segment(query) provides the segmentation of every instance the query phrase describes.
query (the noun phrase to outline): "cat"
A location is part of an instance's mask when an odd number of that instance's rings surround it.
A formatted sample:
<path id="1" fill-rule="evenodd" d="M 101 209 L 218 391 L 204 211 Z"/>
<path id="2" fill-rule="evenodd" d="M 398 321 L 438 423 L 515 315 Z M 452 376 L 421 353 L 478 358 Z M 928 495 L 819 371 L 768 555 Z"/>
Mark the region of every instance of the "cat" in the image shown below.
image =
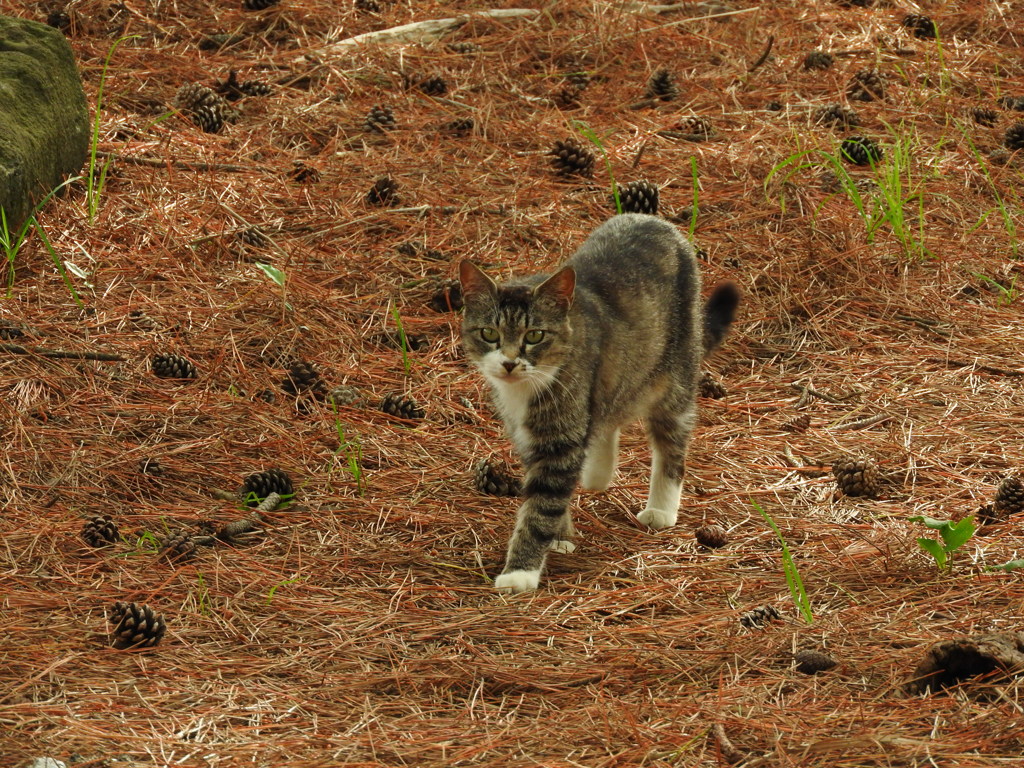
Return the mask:
<path id="1" fill-rule="evenodd" d="M 722 341 L 734 319 L 740 296 L 732 282 L 719 285 L 702 308 L 700 300 L 701 280 L 693 248 L 674 226 L 657 216 L 620 213 L 597 228 L 565 265 L 552 274 L 518 278 L 499 285 L 468 259 L 459 265 L 464 307 L 461 342 L 468 357 L 490 385 L 494 402 L 525 468 L 524 497 L 509 544 L 504 569 L 494 582 L 499 592 L 516 593 L 537 589 L 547 552 L 575 550 L 569 506 L 577 484 L 590 491 L 603 491 L 613 482 L 621 427 L 644 418 L 653 452 L 647 507 L 637 515 L 639 522 L 658 530 L 677 522 L 686 450 L 696 417 L 696 397 L 701 359 Z"/>

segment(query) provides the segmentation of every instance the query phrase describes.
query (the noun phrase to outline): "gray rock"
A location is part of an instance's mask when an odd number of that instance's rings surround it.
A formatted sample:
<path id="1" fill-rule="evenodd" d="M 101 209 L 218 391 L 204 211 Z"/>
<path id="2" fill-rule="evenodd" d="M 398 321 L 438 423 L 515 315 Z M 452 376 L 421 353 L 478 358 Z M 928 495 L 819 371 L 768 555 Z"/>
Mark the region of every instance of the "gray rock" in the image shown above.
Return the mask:
<path id="1" fill-rule="evenodd" d="M 10 230 L 17 227 L 31 211 L 34 205 L 62 181 L 63 175 L 78 172 L 86 159 L 89 137 L 89 122 L 84 92 L 71 48 L 61 32 L 42 23 L 0 15 L 0 207 L 4 208 Z"/>
<path id="2" fill-rule="evenodd" d="M 47 757 L 38 757 L 31 760 L 25 766 L 25 768 L 67 768 L 67 764 L 62 761 Z"/>

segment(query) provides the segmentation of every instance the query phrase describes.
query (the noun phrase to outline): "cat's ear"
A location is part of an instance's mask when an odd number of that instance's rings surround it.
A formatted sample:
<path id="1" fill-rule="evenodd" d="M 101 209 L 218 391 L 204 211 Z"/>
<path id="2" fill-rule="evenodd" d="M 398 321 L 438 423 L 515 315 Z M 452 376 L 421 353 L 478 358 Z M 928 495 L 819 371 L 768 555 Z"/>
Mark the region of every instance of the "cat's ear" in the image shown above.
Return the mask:
<path id="1" fill-rule="evenodd" d="M 535 296 L 553 301 L 557 305 L 567 308 L 571 306 L 573 300 L 576 280 L 576 273 L 572 266 L 565 266 L 548 278 L 535 289 Z"/>
<path id="2" fill-rule="evenodd" d="M 460 261 L 459 270 L 460 280 L 464 296 L 470 296 L 483 293 L 492 294 L 496 291 L 496 283 L 469 259 Z"/>

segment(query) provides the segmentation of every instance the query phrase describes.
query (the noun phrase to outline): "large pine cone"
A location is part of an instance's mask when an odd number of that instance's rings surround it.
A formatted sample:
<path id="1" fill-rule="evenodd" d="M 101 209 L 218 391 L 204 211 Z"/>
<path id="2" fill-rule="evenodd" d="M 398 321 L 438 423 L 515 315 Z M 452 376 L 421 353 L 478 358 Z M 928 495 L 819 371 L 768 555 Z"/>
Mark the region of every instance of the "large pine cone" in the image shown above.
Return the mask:
<path id="1" fill-rule="evenodd" d="M 841 157 L 851 163 L 862 166 L 878 162 L 883 157 L 883 152 L 880 146 L 872 139 L 859 136 L 852 136 L 843 140 L 840 149 Z"/>
<path id="2" fill-rule="evenodd" d="M 372 205 L 385 206 L 396 205 L 399 201 L 398 191 L 399 187 L 397 180 L 390 176 L 384 176 L 377 179 L 367 193 L 365 197 L 366 202 Z"/>
<path id="3" fill-rule="evenodd" d="M 1008 128 L 1005 134 L 1004 143 L 1009 150 L 1014 151 L 1024 149 L 1024 121 L 1017 121 Z"/>
<path id="4" fill-rule="evenodd" d="M 316 366 L 306 361 L 299 360 L 292 363 L 289 367 L 288 373 L 282 381 L 281 386 L 283 391 L 290 395 L 295 396 L 305 392 L 316 394 L 321 394 L 326 391 L 326 387 Z"/>
<path id="5" fill-rule="evenodd" d="M 1024 481 L 1018 476 L 1012 475 L 1003 479 L 998 487 L 993 504 L 995 514 L 1000 518 L 1004 518 L 1024 512 Z"/>
<path id="6" fill-rule="evenodd" d="M 181 563 L 186 562 L 194 557 L 196 550 L 196 545 L 191 535 L 185 531 L 175 531 L 159 539 L 158 555 L 172 562 Z"/>
<path id="7" fill-rule="evenodd" d="M 803 67 L 808 70 L 817 69 L 825 70 L 831 67 L 835 58 L 828 51 L 816 50 L 807 54 L 803 62 Z"/>
<path id="8" fill-rule="evenodd" d="M 883 76 L 875 69 L 863 69 L 855 73 L 847 88 L 847 94 L 850 99 L 861 101 L 871 101 L 880 100 L 885 97 L 885 84 Z"/>
<path id="9" fill-rule="evenodd" d="M 859 125 L 860 121 L 859 117 L 855 111 L 840 104 L 833 104 L 817 108 L 814 112 L 812 118 L 816 124 L 828 124 L 843 128 L 847 128 Z"/>
<path id="10" fill-rule="evenodd" d="M 148 606 L 135 603 L 126 603 L 118 601 L 112 607 L 109 619 L 114 628 L 110 635 L 110 643 L 115 648 L 122 649 L 136 647 L 153 647 L 159 643 L 166 631 L 166 623 L 162 615 L 156 613 Z"/>
<path id="11" fill-rule="evenodd" d="M 386 395 L 381 402 L 380 409 L 384 412 L 396 417 L 411 420 L 418 420 L 424 418 L 425 414 L 425 410 L 419 406 L 413 398 L 396 392 Z"/>
<path id="12" fill-rule="evenodd" d="M 675 82 L 675 78 L 671 71 L 666 68 L 658 68 L 651 76 L 647 84 L 646 97 L 666 101 L 674 99 L 678 96 L 678 88 Z"/>
<path id="13" fill-rule="evenodd" d="M 239 495 L 248 506 L 254 507 L 272 493 L 276 493 L 283 497 L 289 497 L 294 495 L 292 480 L 288 474 L 282 470 L 277 468 L 267 470 L 249 475 L 244 480 L 239 490 Z"/>
<path id="14" fill-rule="evenodd" d="M 83 539 L 90 547 L 100 548 L 117 542 L 120 536 L 118 526 L 109 515 L 100 515 L 92 518 L 84 524 L 81 533 Z"/>
<path id="15" fill-rule="evenodd" d="M 564 176 L 577 175 L 587 177 L 592 176 L 596 158 L 593 152 L 587 147 L 582 145 L 573 138 L 556 141 L 553 148 L 549 152 L 550 162 L 557 174 Z"/>
<path id="16" fill-rule="evenodd" d="M 396 126 L 396 122 L 392 108 L 386 105 L 374 105 L 363 121 L 363 125 L 366 130 L 379 133 L 392 129 Z"/>
<path id="17" fill-rule="evenodd" d="M 161 378 L 186 379 L 195 379 L 198 374 L 195 365 L 181 355 L 170 354 L 155 354 L 151 359 L 151 365 L 154 375 Z"/>
<path id="18" fill-rule="evenodd" d="M 726 546 L 729 540 L 727 530 L 719 524 L 707 524 L 696 529 L 694 533 L 696 539 L 699 544 L 707 548 L 714 549 L 720 548 Z"/>
<path id="19" fill-rule="evenodd" d="M 477 489 L 482 493 L 495 496 L 518 496 L 521 492 L 521 482 L 512 472 L 509 466 L 504 462 L 498 460 L 482 459 L 476 466 L 474 470 L 474 482 Z"/>
<path id="20" fill-rule="evenodd" d="M 657 185 L 645 180 L 629 182 L 618 187 L 619 202 L 622 213 L 630 213 L 657 214 L 659 206 L 659 189 Z"/>
<path id="21" fill-rule="evenodd" d="M 869 457 L 854 458 L 848 457 L 840 459 L 833 463 L 832 470 L 839 488 L 846 496 L 857 497 L 875 498 L 879 495 L 881 488 L 878 467 L 874 460 Z"/>

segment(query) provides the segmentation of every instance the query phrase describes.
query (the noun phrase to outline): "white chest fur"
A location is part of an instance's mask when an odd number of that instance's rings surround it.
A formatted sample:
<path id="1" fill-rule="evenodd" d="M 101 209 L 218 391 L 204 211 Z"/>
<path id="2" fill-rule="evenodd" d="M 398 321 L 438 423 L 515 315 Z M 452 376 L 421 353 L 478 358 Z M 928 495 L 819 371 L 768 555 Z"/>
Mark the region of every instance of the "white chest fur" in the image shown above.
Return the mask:
<path id="1" fill-rule="evenodd" d="M 526 425 L 526 420 L 531 396 L 535 389 L 528 380 L 523 380 L 512 382 L 491 379 L 491 384 L 495 402 L 504 422 L 508 434 L 520 455 L 525 455 L 529 450 L 532 444 L 532 436 Z"/>

